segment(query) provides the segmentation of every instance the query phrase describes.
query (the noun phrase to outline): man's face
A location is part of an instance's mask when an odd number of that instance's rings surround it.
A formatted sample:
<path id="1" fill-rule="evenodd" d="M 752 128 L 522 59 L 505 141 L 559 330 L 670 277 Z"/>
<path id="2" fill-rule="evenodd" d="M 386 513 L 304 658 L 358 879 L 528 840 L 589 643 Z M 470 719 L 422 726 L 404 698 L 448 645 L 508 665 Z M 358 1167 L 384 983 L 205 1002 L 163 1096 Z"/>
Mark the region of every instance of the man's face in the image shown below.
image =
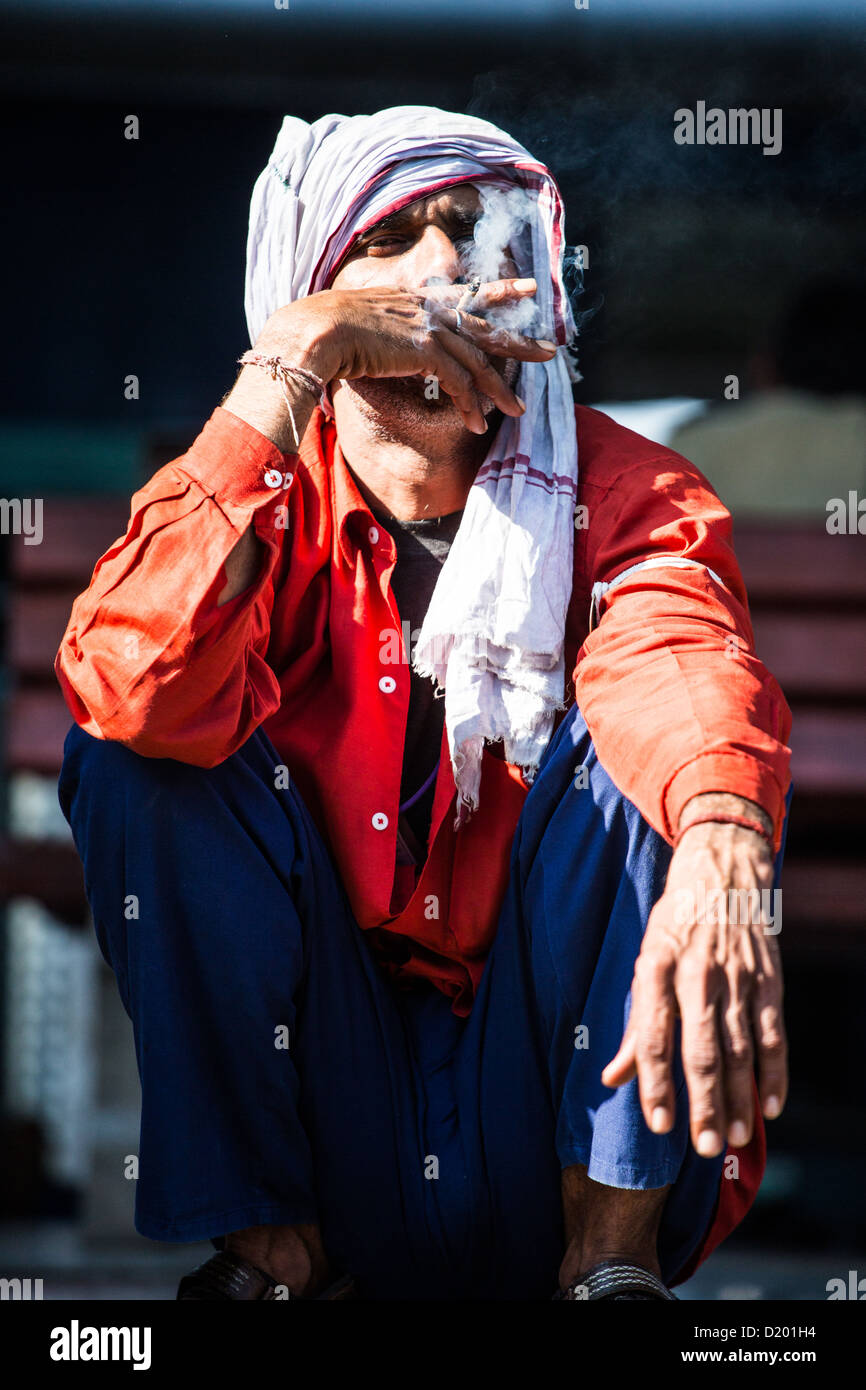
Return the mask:
<path id="1" fill-rule="evenodd" d="M 385 286 L 412 289 L 443 283 L 451 284 L 468 281 L 470 258 L 474 245 L 474 226 L 483 213 L 481 195 L 471 183 L 462 183 L 420 199 L 381 220 L 354 244 L 330 283 L 333 289 L 352 289 Z M 359 379 L 347 384 L 382 415 L 397 414 L 425 420 L 444 413 L 460 421 L 459 413 L 443 392 L 438 399 L 426 400 L 424 376 L 401 378 Z M 519 363 L 512 359 L 491 358 L 492 363 L 512 388 L 519 374 Z M 504 247 L 499 275 L 504 278 L 518 275 L 518 268 Z M 495 409 L 492 402 L 483 395 L 480 402 L 485 415 Z"/>

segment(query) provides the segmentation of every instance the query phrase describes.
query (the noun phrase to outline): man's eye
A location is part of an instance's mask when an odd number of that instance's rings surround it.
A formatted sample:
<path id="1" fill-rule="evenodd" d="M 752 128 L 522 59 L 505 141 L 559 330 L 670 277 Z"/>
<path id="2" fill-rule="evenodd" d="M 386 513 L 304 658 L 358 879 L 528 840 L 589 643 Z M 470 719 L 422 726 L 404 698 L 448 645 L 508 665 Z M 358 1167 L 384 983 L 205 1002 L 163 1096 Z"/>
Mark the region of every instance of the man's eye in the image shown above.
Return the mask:
<path id="1" fill-rule="evenodd" d="M 373 239 L 367 243 L 365 248 L 367 251 L 378 250 L 386 250 L 391 249 L 403 243 L 405 239 L 393 234 L 391 235 L 385 235 Z"/>

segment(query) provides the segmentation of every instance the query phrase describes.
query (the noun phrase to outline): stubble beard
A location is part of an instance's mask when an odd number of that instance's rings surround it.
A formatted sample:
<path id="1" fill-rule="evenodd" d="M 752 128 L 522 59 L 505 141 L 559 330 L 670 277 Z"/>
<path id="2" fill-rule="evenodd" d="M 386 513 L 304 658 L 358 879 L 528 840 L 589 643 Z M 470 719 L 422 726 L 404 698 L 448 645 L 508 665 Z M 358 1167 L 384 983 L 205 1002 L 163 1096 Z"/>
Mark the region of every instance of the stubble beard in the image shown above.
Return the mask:
<path id="1" fill-rule="evenodd" d="M 436 395 L 430 389 L 430 379 L 420 375 L 380 378 L 363 377 L 343 382 L 340 388 L 348 391 L 355 399 L 355 403 L 376 435 L 384 440 L 423 446 L 429 441 L 436 444 L 438 452 L 444 446 L 457 447 L 487 437 L 475 435 L 467 429 L 462 417 L 448 394 L 440 389 Z M 495 366 L 507 384 L 513 391 L 520 371 L 520 363 L 514 359 L 503 359 Z M 488 396 L 480 393 L 479 404 L 485 419 L 494 414 L 498 408 Z"/>

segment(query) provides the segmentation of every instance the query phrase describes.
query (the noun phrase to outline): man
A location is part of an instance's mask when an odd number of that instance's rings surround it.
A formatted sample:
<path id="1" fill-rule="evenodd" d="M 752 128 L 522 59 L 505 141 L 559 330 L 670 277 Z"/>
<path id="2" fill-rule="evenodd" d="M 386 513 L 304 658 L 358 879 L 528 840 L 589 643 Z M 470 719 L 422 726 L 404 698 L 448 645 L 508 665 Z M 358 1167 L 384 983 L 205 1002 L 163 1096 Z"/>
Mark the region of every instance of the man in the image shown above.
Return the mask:
<path id="1" fill-rule="evenodd" d="M 764 1162 L 762 1118 L 780 1113 L 787 1089 L 778 948 L 766 912 L 730 913 L 730 899 L 773 884 L 788 782 L 788 707 L 756 657 L 726 512 L 691 464 L 571 401 L 567 348 L 575 330 L 562 280 L 564 212 L 552 175 L 505 133 L 483 121 L 430 108 L 398 108 L 367 117 L 287 120 L 252 199 L 246 305 L 254 353 L 188 453 L 163 469 L 134 497 L 129 530 L 98 563 L 89 590 L 76 601 L 56 668 L 74 716 L 59 791 L 81 854 L 98 937 L 133 1020 L 143 1096 L 136 1228 L 157 1240 L 212 1239 L 220 1252 L 181 1282 L 180 1298 L 369 1297 L 664 1299 L 751 1205 Z"/>

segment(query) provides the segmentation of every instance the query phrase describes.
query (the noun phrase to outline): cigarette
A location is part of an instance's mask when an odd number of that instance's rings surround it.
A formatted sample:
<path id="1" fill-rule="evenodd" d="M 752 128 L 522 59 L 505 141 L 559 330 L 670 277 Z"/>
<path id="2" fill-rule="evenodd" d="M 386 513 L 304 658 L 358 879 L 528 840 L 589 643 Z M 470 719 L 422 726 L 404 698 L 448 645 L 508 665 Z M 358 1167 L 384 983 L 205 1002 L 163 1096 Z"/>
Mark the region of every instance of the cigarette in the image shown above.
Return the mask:
<path id="1" fill-rule="evenodd" d="M 460 310 L 466 309 L 477 294 L 481 284 L 481 277 L 477 275 L 470 280 L 465 292 L 459 301 L 456 307 Z"/>

